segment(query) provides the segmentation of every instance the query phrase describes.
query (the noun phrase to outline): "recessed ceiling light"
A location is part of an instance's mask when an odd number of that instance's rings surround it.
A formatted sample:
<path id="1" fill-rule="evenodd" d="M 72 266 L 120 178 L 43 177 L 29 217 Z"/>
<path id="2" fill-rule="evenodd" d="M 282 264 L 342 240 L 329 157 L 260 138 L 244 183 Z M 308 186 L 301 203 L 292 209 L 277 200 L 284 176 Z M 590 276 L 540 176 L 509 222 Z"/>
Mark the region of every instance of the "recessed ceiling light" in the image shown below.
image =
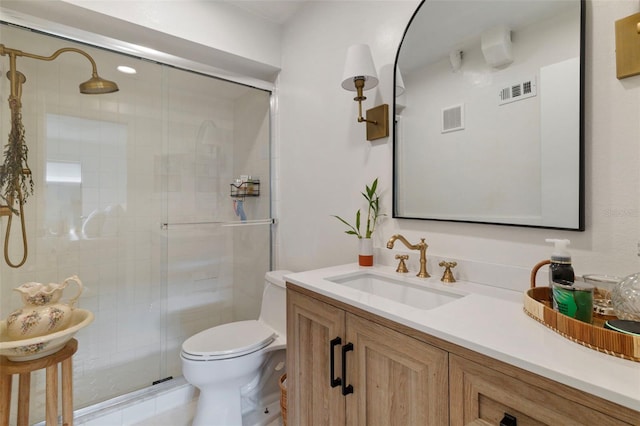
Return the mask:
<path id="1" fill-rule="evenodd" d="M 130 74 L 136 74 L 137 71 L 133 68 L 128 66 L 126 66 L 121 65 L 117 67 L 117 70 L 123 73 Z"/>

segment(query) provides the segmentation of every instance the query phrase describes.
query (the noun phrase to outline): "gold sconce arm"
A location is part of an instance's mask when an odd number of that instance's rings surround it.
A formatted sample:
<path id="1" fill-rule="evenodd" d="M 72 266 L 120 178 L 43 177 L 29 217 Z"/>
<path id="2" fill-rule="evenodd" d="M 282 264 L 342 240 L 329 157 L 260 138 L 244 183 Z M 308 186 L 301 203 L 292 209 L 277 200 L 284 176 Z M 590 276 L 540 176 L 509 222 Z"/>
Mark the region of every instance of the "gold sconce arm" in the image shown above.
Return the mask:
<path id="1" fill-rule="evenodd" d="M 362 101 L 367 99 L 363 94 L 363 90 L 365 83 L 365 79 L 362 77 L 354 77 L 354 83 L 356 90 L 356 96 L 353 100 L 358 102 L 358 115 L 357 122 L 362 123 L 367 123 L 367 140 L 374 140 L 390 136 L 389 135 L 388 104 L 383 104 L 366 111 L 366 119 L 362 113 Z"/>
<path id="2" fill-rule="evenodd" d="M 354 77 L 354 83 L 356 90 L 356 96 L 353 100 L 358 102 L 358 116 L 357 121 L 360 123 L 365 122 L 375 124 L 378 122 L 374 120 L 368 120 L 362 116 L 362 101 L 367 99 L 363 94 L 363 90 L 365 83 L 364 77 Z"/>

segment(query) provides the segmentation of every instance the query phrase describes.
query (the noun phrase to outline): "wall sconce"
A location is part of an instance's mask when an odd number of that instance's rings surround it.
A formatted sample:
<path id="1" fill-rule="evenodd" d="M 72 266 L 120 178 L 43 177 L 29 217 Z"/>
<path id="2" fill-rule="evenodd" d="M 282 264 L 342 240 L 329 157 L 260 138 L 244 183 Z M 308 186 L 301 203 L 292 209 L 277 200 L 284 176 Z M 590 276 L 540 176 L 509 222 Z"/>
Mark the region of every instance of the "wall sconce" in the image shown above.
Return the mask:
<path id="1" fill-rule="evenodd" d="M 371 141 L 389 136 L 388 109 L 388 104 L 383 104 L 366 111 L 366 119 L 362 115 L 362 101 L 366 99 L 362 92 L 376 87 L 378 83 L 378 79 L 369 46 L 364 44 L 352 45 L 348 50 L 343 76 L 342 87 L 346 90 L 357 92 L 354 100 L 358 102 L 358 122 L 366 122 L 367 132 L 367 140 Z"/>
<path id="2" fill-rule="evenodd" d="M 619 20 L 615 21 L 616 49 L 616 75 L 618 79 L 622 79 L 628 77 L 640 74 L 640 13 L 636 13 Z"/>

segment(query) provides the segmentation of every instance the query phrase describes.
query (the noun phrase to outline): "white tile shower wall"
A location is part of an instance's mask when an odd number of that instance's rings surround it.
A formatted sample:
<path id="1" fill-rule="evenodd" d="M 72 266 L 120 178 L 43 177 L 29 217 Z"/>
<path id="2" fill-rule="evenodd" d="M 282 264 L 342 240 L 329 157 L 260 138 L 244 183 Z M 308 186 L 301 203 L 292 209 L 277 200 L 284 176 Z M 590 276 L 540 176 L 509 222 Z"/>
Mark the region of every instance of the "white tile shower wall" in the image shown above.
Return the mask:
<path id="1" fill-rule="evenodd" d="M 234 169 L 241 174 L 260 179 L 260 197 L 245 197 L 244 207 L 248 220 L 266 219 L 271 216 L 270 208 L 271 198 L 270 176 L 271 168 L 269 107 L 271 95 L 267 92 L 248 92 L 236 101 L 235 114 L 237 121 L 234 131 Z M 271 247 L 269 227 L 264 224 L 257 227 L 237 228 L 234 233 L 234 316 L 235 320 L 257 319 L 260 309 L 265 272 L 270 268 Z M 230 209 L 230 200 L 226 200 L 225 206 Z"/>

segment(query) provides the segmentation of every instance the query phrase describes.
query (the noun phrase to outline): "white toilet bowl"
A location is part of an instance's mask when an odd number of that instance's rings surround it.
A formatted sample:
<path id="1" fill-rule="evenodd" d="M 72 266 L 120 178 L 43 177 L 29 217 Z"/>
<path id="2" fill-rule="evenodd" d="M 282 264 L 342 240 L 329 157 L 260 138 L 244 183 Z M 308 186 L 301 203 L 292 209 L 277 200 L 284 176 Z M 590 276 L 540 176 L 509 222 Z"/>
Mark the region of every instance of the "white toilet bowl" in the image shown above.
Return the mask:
<path id="1" fill-rule="evenodd" d="M 278 352 L 284 352 L 286 345 L 286 294 L 283 276 L 290 271 L 274 271 L 266 273 L 260 316 L 258 320 L 240 321 L 221 325 L 203 331 L 187 339 L 182 346 L 181 357 L 183 374 L 186 380 L 200 390 L 200 394 L 193 426 L 227 426 L 242 425 L 242 395 L 250 390 L 255 392 L 262 375 L 271 373 L 275 381 L 284 371 L 274 376 L 272 369 L 282 370 L 282 360 L 276 363 L 270 362 Z M 281 353 L 277 359 L 285 360 Z"/>

